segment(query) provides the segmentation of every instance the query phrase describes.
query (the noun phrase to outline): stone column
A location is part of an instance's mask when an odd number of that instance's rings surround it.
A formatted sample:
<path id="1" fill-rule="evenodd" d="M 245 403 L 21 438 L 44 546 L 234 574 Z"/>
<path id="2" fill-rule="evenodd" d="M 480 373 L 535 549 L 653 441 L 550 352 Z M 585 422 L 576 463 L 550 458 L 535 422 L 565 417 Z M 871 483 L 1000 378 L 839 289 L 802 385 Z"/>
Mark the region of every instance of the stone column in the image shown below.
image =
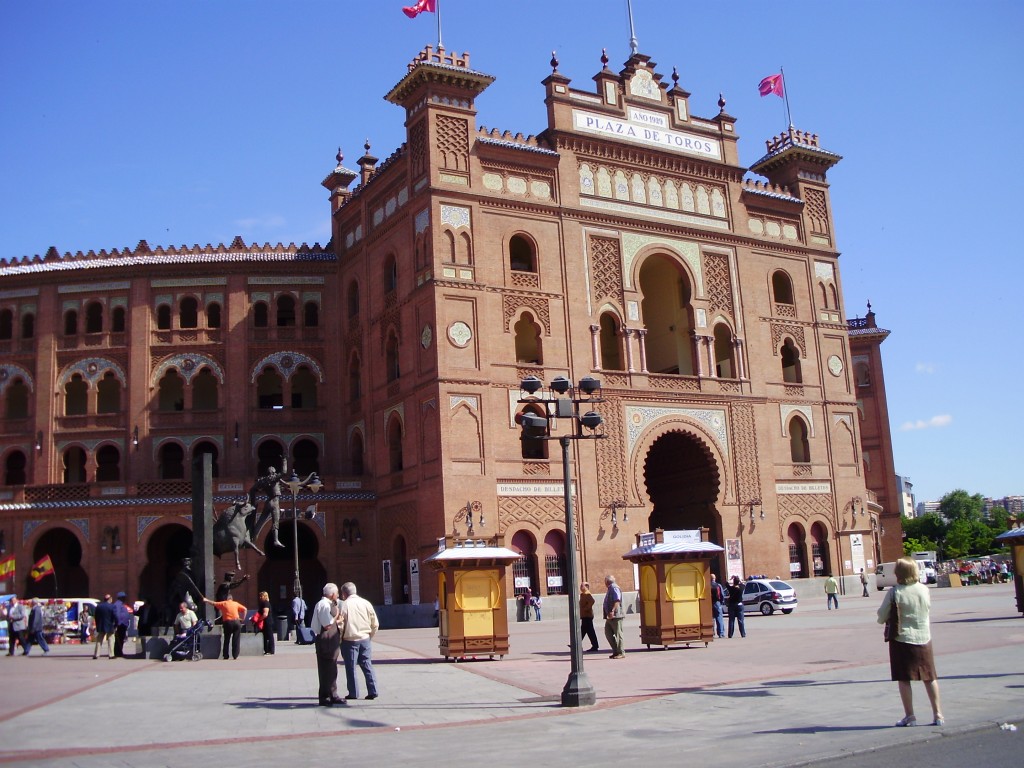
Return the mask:
<path id="1" fill-rule="evenodd" d="M 646 355 L 645 337 L 648 332 L 646 328 L 641 329 L 636 329 L 635 333 L 637 334 L 640 362 L 640 369 L 642 373 L 647 374 L 648 370 Z"/>

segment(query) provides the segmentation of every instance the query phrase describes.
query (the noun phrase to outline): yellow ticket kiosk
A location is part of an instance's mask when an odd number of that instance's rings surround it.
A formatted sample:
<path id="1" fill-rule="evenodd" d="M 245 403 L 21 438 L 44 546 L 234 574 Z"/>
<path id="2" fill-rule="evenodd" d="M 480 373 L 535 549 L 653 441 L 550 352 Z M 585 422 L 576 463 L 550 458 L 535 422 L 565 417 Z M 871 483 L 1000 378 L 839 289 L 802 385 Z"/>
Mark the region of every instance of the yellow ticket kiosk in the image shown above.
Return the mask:
<path id="1" fill-rule="evenodd" d="M 639 569 L 640 626 L 641 640 L 649 649 L 652 645 L 666 646 L 673 644 L 703 642 L 706 647 L 715 635 L 710 594 L 710 564 L 724 549 L 706 540 L 708 530 L 668 532 L 659 529 L 652 533 L 637 534 L 637 547 L 623 555 L 623 559 L 637 564 Z"/>
<path id="2" fill-rule="evenodd" d="M 457 660 L 484 655 L 502 658 L 509 650 L 508 616 L 504 585 L 506 566 L 522 555 L 504 547 L 502 536 L 481 539 L 447 536 L 440 539 L 438 551 L 424 561 L 438 574 L 439 649 L 444 658 Z"/>

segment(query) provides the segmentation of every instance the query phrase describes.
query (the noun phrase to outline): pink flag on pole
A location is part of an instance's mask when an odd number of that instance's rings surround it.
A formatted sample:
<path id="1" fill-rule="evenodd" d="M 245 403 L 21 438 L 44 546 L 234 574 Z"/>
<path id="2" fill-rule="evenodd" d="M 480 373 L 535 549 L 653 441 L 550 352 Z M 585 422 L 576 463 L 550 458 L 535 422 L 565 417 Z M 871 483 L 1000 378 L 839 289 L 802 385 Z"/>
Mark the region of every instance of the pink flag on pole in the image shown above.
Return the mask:
<path id="1" fill-rule="evenodd" d="M 784 76 L 780 73 L 767 76 L 761 80 L 758 87 L 760 95 L 763 97 L 773 93 L 780 97 L 784 97 Z"/>
<path id="2" fill-rule="evenodd" d="M 410 18 L 414 18 L 423 12 L 436 12 L 436 0 L 418 0 L 415 4 L 411 6 L 402 8 L 403 13 Z"/>

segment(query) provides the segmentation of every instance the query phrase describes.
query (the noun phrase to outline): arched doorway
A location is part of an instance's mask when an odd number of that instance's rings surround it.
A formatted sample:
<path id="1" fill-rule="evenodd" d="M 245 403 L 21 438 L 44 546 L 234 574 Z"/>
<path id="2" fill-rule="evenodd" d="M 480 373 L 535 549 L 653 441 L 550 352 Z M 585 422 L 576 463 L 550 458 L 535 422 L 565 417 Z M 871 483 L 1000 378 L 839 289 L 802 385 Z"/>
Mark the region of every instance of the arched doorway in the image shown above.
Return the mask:
<path id="1" fill-rule="evenodd" d="M 787 529 L 787 539 L 789 555 L 790 578 L 806 578 L 808 574 L 806 554 L 806 534 L 802 525 L 794 522 Z"/>
<path id="2" fill-rule="evenodd" d="M 648 452 L 644 469 L 645 486 L 652 505 L 652 512 L 649 519 L 649 530 L 660 528 L 670 530 L 708 528 L 711 540 L 720 545 L 723 532 L 715 505 L 719 495 L 719 474 L 714 458 L 704 443 L 694 435 L 683 432 L 670 432 L 656 439 Z"/>
<path id="3" fill-rule="evenodd" d="M 813 569 L 813 575 L 817 577 L 824 576 L 831 572 L 831 567 L 828 544 L 828 535 L 823 524 L 819 522 L 815 522 L 811 528 L 811 550 Z"/>
<path id="4" fill-rule="evenodd" d="M 552 530 L 545 535 L 543 547 L 544 553 L 545 575 L 544 592 L 548 595 L 559 595 L 566 594 L 568 584 L 566 546 L 565 534 L 559 530 Z"/>
<path id="5" fill-rule="evenodd" d="M 536 539 L 527 531 L 518 531 L 513 535 L 510 547 L 514 551 L 524 555 L 521 559 L 513 562 L 512 568 L 513 572 L 514 594 L 519 595 L 524 593 L 528 587 L 534 594 L 538 593 L 539 587 L 538 572 L 536 559 L 537 549 Z"/>
<path id="6" fill-rule="evenodd" d="M 22 594 L 27 598 L 80 597 L 89 596 L 89 577 L 82 565 L 83 550 L 78 539 L 73 532 L 65 527 L 51 529 L 42 535 L 33 548 L 32 564 L 49 555 L 55 571 L 36 582 L 29 574 L 30 567 L 25 569 L 25 587 Z"/>
<path id="7" fill-rule="evenodd" d="M 276 614 L 287 614 L 293 594 L 294 572 L 294 522 L 290 518 L 282 520 L 278 537 L 284 547 L 274 546 L 271 542 L 271 529 L 267 524 L 262 546 L 266 556 L 257 573 L 257 591 L 267 591 Z M 324 585 L 327 581 L 326 569 L 319 559 L 319 540 L 315 531 L 310 524 L 300 519 L 298 526 L 298 546 L 300 577 L 303 598 L 310 609 L 320 599 Z M 311 612 L 307 610 L 307 622 Z"/>
<path id="8" fill-rule="evenodd" d="M 409 603 L 411 600 L 408 573 L 408 561 L 406 541 L 403 536 L 399 535 L 393 540 L 392 557 L 392 599 L 395 604 Z"/>
<path id="9" fill-rule="evenodd" d="M 153 532 L 148 541 L 146 549 L 146 563 L 139 576 L 138 599 L 147 603 L 152 607 L 155 616 L 154 623 L 161 626 L 168 626 L 179 608 L 171 604 L 170 585 L 182 568 L 182 560 L 193 556 L 193 540 L 191 528 L 177 522 L 163 525 Z M 194 567 L 193 574 L 198 574 Z M 196 584 L 202 589 L 203 584 Z"/>

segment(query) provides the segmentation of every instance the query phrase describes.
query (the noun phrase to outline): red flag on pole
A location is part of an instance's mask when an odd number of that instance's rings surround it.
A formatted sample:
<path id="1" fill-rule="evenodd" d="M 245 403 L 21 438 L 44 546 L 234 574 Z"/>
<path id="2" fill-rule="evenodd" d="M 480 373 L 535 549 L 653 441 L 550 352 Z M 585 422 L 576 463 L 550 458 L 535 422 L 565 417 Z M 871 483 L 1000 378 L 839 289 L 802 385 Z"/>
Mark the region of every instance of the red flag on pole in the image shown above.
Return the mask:
<path id="1" fill-rule="evenodd" d="M 436 0 L 418 0 L 415 4 L 411 6 L 402 8 L 403 13 L 410 18 L 414 18 L 423 12 L 428 12 L 432 13 L 436 12 Z"/>
<path id="2" fill-rule="evenodd" d="M 35 564 L 31 570 L 30 574 L 34 580 L 38 582 L 46 576 L 54 573 L 54 567 L 51 559 L 49 555 L 46 555 Z"/>
<path id="3" fill-rule="evenodd" d="M 760 95 L 763 97 L 773 93 L 783 99 L 785 95 L 783 75 L 780 73 L 767 76 L 761 80 L 758 87 Z"/>

